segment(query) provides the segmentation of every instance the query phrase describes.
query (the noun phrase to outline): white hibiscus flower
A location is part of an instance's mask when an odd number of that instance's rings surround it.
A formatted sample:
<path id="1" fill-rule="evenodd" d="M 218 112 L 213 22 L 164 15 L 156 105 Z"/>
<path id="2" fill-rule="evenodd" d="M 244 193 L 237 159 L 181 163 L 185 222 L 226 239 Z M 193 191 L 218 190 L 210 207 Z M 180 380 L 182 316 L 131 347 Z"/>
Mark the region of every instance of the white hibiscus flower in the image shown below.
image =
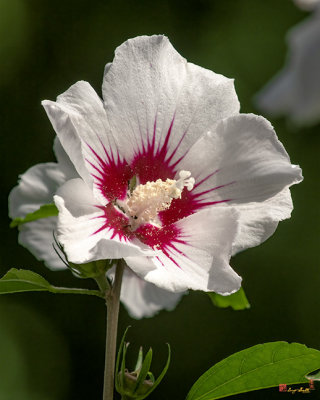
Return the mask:
<path id="1" fill-rule="evenodd" d="M 320 13 L 319 0 L 313 1 L 300 0 L 296 2 L 302 7 L 306 9 L 315 9 L 312 15 L 289 31 L 287 35 L 287 39 L 289 50 L 286 65 L 258 94 L 256 98 L 256 103 L 259 109 L 275 117 L 286 116 L 295 125 L 306 126 L 318 123 L 320 119 Z"/>
<path id="2" fill-rule="evenodd" d="M 56 102 L 45 100 L 43 104 L 62 145 L 79 176 L 60 186 L 54 198 L 59 211 L 57 230 L 57 237 L 70 261 L 77 264 L 103 259 L 124 259 L 129 267 L 142 278 L 166 290 L 179 292 L 189 289 L 211 291 L 226 295 L 238 290 L 242 280 L 229 265 L 230 256 L 243 249 L 258 245 L 274 232 L 279 221 L 290 216 L 292 205 L 289 186 L 301 181 L 301 169 L 291 164 L 288 156 L 269 122 L 252 114 L 239 114 L 239 103 L 231 80 L 190 63 L 180 56 L 164 36 L 144 36 L 129 40 L 117 49 L 113 63 L 106 66 L 101 99 L 87 82 L 78 82 L 57 98 Z"/>

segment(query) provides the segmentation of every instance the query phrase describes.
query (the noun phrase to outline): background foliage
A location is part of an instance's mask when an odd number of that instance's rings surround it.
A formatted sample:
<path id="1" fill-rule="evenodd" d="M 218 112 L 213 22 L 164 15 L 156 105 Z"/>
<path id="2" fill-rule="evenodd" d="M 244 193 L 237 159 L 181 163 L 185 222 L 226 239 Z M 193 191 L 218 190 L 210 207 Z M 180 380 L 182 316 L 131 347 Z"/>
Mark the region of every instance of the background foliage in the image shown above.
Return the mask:
<path id="1" fill-rule="evenodd" d="M 54 98 L 79 79 L 88 80 L 99 93 L 104 65 L 112 60 L 114 48 L 127 39 L 142 34 L 165 33 L 182 56 L 194 63 L 234 78 L 242 112 L 256 112 L 251 98 L 283 64 L 286 52 L 285 33 L 292 26 L 307 16 L 288 0 L 187 0 L 183 2 L 175 0 L 90 0 L 49 1 L 43 0 L 0 0 L 0 66 L 1 192 L 1 233 L 0 272 L 2 276 L 11 267 L 31 269 L 43 275 L 55 285 L 94 288 L 89 281 L 77 281 L 67 272 L 50 272 L 26 250 L 17 244 L 17 231 L 9 229 L 7 213 L 7 196 L 20 174 L 35 163 L 53 161 L 52 145 L 54 133 L 39 101 Z M 295 207 L 292 219 L 281 223 L 275 235 L 260 247 L 238 254 L 231 263 L 242 277 L 251 308 L 242 312 L 215 308 L 208 296 L 194 291 L 184 297 L 174 312 L 161 312 L 155 319 L 131 320 L 123 307 L 120 316 L 120 334 L 130 323 L 131 327 L 128 337 L 131 343 L 128 358 L 134 360 L 140 344 L 154 347 L 153 373 L 157 374 L 165 363 L 167 352 L 166 341 L 172 345 L 172 362 L 167 376 L 152 396 L 153 400 L 168 399 L 183 399 L 195 380 L 214 363 L 235 352 L 259 343 L 277 340 L 296 341 L 320 350 L 319 289 L 320 284 L 319 261 L 319 166 L 320 126 L 296 131 L 283 120 L 271 120 L 294 163 L 302 167 L 306 180 L 292 191 Z M 44 293 L 35 293 L 0 297 L 0 360 L 8 360 L 0 363 L 0 400 L 23 400 L 101 399 L 104 356 L 105 313 L 103 301 L 89 296 L 55 296 Z M 285 397 L 274 388 L 233 397 L 237 399 L 272 399 Z"/>

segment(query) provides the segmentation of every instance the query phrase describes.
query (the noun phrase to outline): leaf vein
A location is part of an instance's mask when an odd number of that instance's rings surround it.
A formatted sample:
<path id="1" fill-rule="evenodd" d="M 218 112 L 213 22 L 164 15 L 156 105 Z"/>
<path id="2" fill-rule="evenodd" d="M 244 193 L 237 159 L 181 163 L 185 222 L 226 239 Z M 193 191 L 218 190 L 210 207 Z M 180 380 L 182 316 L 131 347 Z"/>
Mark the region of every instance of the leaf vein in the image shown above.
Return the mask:
<path id="1" fill-rule="evenodd" d="M 301 355 L 284 359 L 275 362 L 271 362 L 267 364 L 265 364 L 261 366 L 250 370 L 227 381 L 217 386 L 213 389 L 207 392 L 201 396 L 197 398 L 199 400 L 212 393 L 218 389 L 219 388 L 242 377 L 247 374 L 263 368 L 273 364 L 276 364 L 281 362 L 288 361 L 295 359 L 302 358 L 300 357 L 304 357 L 308 354 L 304 354 L 302 355 Z M 213 371 L 213 373 L 206 377 L 202 383 L 206 381 L 214 375 L 214 374 L 219 371 Z M 199 390 L 198 388 L 197 391 Z"/>

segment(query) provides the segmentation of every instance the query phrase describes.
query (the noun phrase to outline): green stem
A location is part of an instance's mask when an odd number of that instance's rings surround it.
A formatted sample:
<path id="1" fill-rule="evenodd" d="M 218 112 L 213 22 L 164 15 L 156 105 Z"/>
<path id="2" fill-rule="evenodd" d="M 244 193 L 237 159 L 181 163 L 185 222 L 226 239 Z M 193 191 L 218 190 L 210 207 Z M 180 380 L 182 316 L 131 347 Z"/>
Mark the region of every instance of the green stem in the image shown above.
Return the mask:
<path id="1" fill-rule="evenodd" d="M 120 260 L 116 267 L 115 278 L 111 289 L 106 294 L 107 318 L 106 350 L 105 361 L 104 383 L 103 400 L 113 400 L 114 385 L 115 377 L 115 365 L 116 351 L 117 333 L 119 309 L 121 285 L 122 281 L 122 277 L 125 265 L 124 260 Z"/>
<path id="2" fill-rule="evenodd" d="M 76 288 L 71 288 L 59 287 L 51 286 L 50 288 L 46 288 L 49 292 L 63 294 L 80 294 L 93 295 L 99 297 L 104 298 L 104 294 L 97 290 L 96 290 Z"/>
<path id="3" fill-rule="evenodd" d="M 103 297 L 104 299 L 107 292 L 107 291 L 111 289 L 111 287 L 105 273 L 105 271 L 102 275 L 95 277 L 95 280 L 99 288 L 103 295 Z"/>

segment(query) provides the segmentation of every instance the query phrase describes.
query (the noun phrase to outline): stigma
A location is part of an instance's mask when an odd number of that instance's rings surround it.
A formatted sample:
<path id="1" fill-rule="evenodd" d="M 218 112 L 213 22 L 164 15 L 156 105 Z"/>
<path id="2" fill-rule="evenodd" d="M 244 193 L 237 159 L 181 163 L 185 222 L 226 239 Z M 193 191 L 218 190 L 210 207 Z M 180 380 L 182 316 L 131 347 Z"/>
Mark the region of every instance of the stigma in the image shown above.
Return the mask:
<path id="1" fill-rule="evenodd" d="M 128 193 L 128 197 L 126 203 L 123 207 L 130 220 L 131 229 L 134 230 L 138 228 L 141 224 L 150 223 L 159 226 L 161 226 L 158 213 L 169 208 L 173 199 L 181 198 L 182 191 L 186 187 L 189 191 L 193 189 L 195 180 L 191 175 L 191 172 L 183 170 L 179 172 L 179 180 L 167 179 L 164 181 L 160 179 L 153 181 L 149 181 L 144 184 L 138 184 L 132 192 Z"/>

